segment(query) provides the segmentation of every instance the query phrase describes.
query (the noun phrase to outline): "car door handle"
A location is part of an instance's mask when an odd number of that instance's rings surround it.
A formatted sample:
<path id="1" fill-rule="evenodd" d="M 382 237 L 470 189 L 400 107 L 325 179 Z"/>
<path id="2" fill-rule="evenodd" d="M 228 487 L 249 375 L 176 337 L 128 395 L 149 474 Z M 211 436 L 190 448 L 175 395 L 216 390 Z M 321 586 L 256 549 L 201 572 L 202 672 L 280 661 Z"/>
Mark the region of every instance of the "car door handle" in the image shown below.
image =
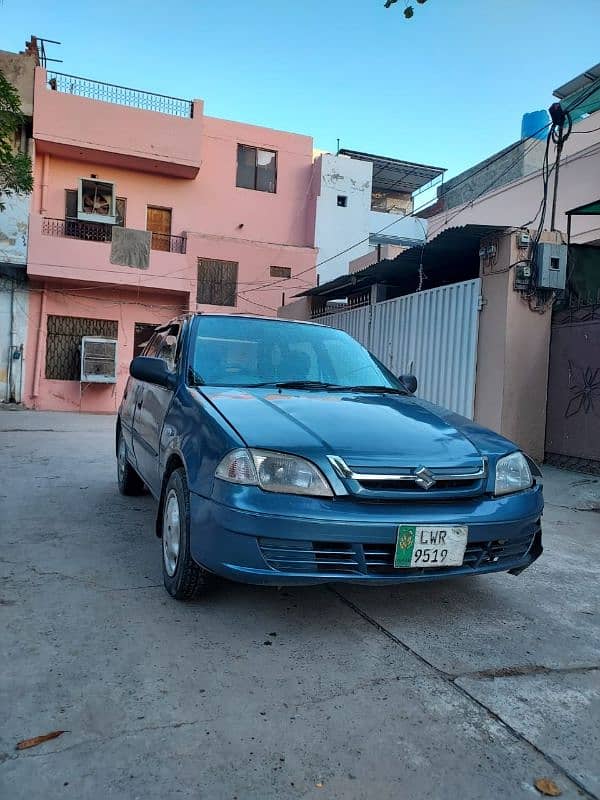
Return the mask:
<path id="1" fill-rule="evenodd" d="M 142 408 L 143 402 L 142 400 L 141 400 L 137 402 L 137 408 L 140 409 Z"/>

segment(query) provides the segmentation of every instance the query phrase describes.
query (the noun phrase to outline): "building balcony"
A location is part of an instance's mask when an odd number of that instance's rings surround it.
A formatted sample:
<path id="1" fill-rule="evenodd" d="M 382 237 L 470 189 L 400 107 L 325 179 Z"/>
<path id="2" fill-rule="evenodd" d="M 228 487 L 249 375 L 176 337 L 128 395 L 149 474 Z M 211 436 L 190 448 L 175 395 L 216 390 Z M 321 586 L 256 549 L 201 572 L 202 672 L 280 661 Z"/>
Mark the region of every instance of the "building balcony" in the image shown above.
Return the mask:
<path id="1" fill-rule="evenodd" d="M 75 219 L 55 219 L 32 214 L 29 221 L 29 244 L 27 270 L 29 278 L 92 285 L 107 285 L 166 291 L 186 295 L 195 290 L 195 271 L 194 260 L 187 257 L 187 238 L 183 236 L 169 236 L 165 234 L 153 234 L 148 269 L 116 264 L 111 261 L 113 226 L 104 224 L 85 222 Z"/>
<path id="2" fill-rule="evenodd" d="M 58 156 L 193 180 L 200 168 L 203 121 L 203 103 L 199 100 L 190 101 L 54 72 L 37 67 L 35 77 L 34 99 L 35 107 L 33 134 L 38 152 Z"/>
<path id="3" fill-rule="evenodd" d="M 63 237 L 85 241 L 106 242 L 112 242 L 112 234 L 114 226 L 100 223 L 84 222 L 74 218 L 64 219 L 58 219 L 42 217 L 42 234 L 48 236 Z M 185 236 L 176 236 L 158 233 L 152 233 L 151 249 L 165 252 L 176 253 L 185 255 L 187 239 Z"/>

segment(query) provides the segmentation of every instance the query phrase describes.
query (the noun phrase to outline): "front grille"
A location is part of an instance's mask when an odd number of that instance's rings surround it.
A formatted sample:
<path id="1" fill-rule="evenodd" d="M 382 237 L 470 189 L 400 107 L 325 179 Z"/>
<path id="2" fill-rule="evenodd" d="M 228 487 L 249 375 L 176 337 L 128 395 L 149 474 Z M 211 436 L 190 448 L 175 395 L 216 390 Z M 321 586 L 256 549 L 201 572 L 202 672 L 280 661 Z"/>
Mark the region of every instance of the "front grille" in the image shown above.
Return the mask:
<path id="1" fill-rule="evenodd" d="M 375 544 L 298 541 L 260 538 L 258 542 L 262 554 L 268 566 L 277 571 L 288 573 L 314 573 L 370 575 L 434 575 L 450 574 L 465 567 L 476 569 L 483 566 L 507 564 L 522 560 L 530 550 L 537 532 L 518 539 L 500 539 L 482 543 L 469 543 L 466 549 L 463 565 L 459 567 L 419 568 L 394 569 L 395 543 Z"/>
<path id="2" fill-rule="evenodd" d="M 467 480 L 458 481 L 450 479 L 446 480 L 438 478 L 435 485 L 430 490 L 422 490 L 412 482 L 405 481 L 381 480 L 357 481 L 360 487 L 368 491 L 403 493 L 408 493 L 413 494 L 418 491 L 425 496 L 436 493 L 454 489 L 461 490 L 461 493 L 467 493 L 471 494 L 475 491 L 480 489 L 482 483 L 481 479 L 465 481 Z"/>
<path id="3" fill-rule="evenodd" d="M 267 539 L 261 538 L 259 544 L 262 554 L 269 566 L 279 571 L 286 572 L 314 572 L 355 573 L 360 571 L 356 548 L 357 546 L 344 543 L 290 541 L 281 539 Z"/>
<path id="4" fill-rule="evenodd" d="M 488 473 L 487 459 L 483 458 L 477 463 L 447 467 L 428 467 L 424 466 L 402 467 L 364 467 L 356 465 L 349 465 L 339 456 L 329 455 L 328 459 L 337 474 L 352 495 L 366 501 L 397 500 L 400 495 L 403 500 L 418 499 L 428 501 L 434 501 L 474 497 L 485 492 Z"/>

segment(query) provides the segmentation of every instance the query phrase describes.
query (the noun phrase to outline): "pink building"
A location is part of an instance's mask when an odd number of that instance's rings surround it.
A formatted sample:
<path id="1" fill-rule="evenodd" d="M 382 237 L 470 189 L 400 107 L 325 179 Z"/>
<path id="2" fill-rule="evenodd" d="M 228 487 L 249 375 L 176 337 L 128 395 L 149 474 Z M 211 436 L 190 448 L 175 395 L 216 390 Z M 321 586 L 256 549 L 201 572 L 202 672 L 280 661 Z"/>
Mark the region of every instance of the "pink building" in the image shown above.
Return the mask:
<path id="1" fill-rule="evenodd" d="M 132 357 L 147 339 L 151 328 L 186 310 L 208 310 L 275 315 L 284 294 L 289 297 L 315 282 L 314 201 L 310 189 L 312 166 L 312 138 L 204 116 L 202 100 L 190 102 L 54 73 L 36 68 L 34 98 L 35 187 L 31 210 L 27 269 L 30 289 L 25 404 L 40 409 L 114 412 L 118 407 Z M 81 379 L 82 338 L 89 336 L 116 341 L 116 369 L 111 377 L 110 365 L 97 367 L 107 383 Z"/>

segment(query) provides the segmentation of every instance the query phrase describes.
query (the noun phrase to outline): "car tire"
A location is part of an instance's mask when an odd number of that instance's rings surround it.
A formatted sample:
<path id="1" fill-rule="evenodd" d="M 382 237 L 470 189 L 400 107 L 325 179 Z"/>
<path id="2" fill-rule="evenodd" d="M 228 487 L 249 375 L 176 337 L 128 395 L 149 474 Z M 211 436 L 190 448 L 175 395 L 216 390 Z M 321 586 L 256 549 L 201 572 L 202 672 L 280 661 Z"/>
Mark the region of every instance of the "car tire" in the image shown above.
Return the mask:
<path id="1" fill-rule="evenodd" d="M 137 496 L 143 494 L 145 489 L 145 485 L 141 478 L 131 465 L 128 458 L 127 447 L 121 431 L 119 431 L 117 446 L 117 471 L 118 487 L 121 494 L 128 496 Z"/>
<path id="2" fill-rule="evenodd" d="M 190 499 L 185 470 L 179 467 L 171 473 L 166 484 L 161 504 L 162 510 L 161 528 L 162 538 L 162 565 L 164 585 L 171 596 L 180 601 L 188 601 L 197 599 L 212 588 L 216 581 L 216 576 L 204 569 L 193 560 L 190 550 Z"/>

